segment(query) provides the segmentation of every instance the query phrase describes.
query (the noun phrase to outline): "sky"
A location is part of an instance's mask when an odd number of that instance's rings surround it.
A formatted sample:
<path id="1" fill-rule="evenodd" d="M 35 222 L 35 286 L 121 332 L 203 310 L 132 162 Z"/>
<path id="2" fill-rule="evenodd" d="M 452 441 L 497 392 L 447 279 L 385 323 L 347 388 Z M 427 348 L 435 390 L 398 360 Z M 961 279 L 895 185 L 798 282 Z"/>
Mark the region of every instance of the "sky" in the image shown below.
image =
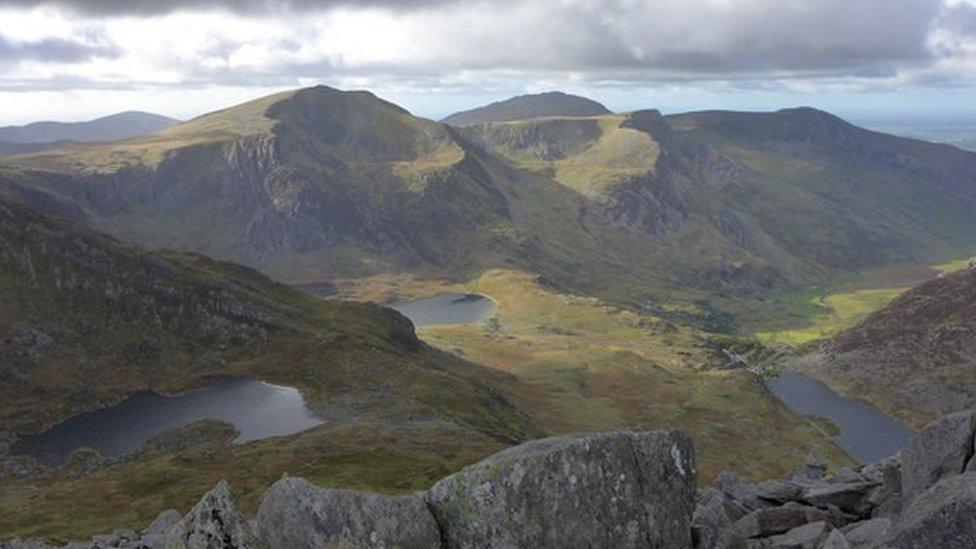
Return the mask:
<path id="1" fill-rule="evenodd" d="M 852 115 L 976 116 L 976 0 L 172 0 L 0 0 L 0 126 L 44 119 L 82 120 L 125 110 L 147 110 L 183 119 L 277 91 L 320 83 L 344 89 L 367 89 L 419 115 L 434 118 L 514 95 L 558 89 L 591 97 L 618 111 L 652 107 L 671 112 L 712 108 L 767 110 L 803 104 Z"/>

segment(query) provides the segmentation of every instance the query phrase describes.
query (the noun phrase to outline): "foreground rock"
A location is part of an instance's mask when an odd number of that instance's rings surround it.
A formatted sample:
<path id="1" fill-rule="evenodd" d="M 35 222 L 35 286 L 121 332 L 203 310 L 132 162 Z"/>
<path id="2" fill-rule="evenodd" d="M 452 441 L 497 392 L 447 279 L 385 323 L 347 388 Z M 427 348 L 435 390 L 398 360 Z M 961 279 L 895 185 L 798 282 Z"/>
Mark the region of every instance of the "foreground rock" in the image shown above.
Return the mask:
<path id="1" fill-rule="evenodd" d="M 909 500 L 942 478 L 962 473 L 972 457 L 976 430 L 976 415 L 972 412 L 961 412 L 944 417 L 933 422 L 924 428 L 902 453 L 902 487 L 906 500 Z"/>
<path id="2" fill-rule="evenodd" d="M 287 478 L 277 482 L 271 487 L 260 506 L 257 517 L 258 532 L 271 547 L 376 547 L 427 548 L 440 546 L 441 538 L 438 526 L 422 498 L 416 495 L 396 497 L 344 490 L 330 490 L 317 487 L 300 478 Z"/>
<path id="3" fill-rule="evenodd" d="M 543 439 L 506 450 L 437 483 L 427 495 L 427 500 L 442 530 L 445 547 L 559 547 L 582 546 L 635 547 L 690 547 L 695 477 L 693 448 L 689 439 L 676 431 L 641 433 L 624 433 Z"/>
<path id="4" fill-rule="evenodd" d="M 170 549 L 183 549 L 250 548 L 258 545 L 250 526 L 237 510 L 226 481 L 221 481 L 215 488 L 206 494 L 194 508 L 168 531 L 165 540 L 165 548 Z"/>
<path id="5" fill-rule="evenodd" d="M 966 414 L 957 414 L 929 424 L 900 456 L 828 474 L 815 457 L 785 479 L 754 483 L 727 472 L 717 477 L 715 486 L 695 491 L 694 450 L 689 440 L 677 431 L 623 432 L 542 439 L 505 450 L 436 483 L 427 493 L 394 496 L 321 488 L 297 478 L 284 478 L 272 486 L 262 501 L 253 527 L 238 511 L 225 481 L 218 484 L 183 518 L 175 511 L 164 512 L 142 533 L 121 530 L 68 546 L 72 549 L 269 548 L 325 547 L 348 548 L 616 547 L 721 549 L 742 548 L 816 549 L 919 548 L 971 549 L 976 547 L 976 471 L 971 471 L 974 451 Z M 36 540 L 13 540 L 0 544 L 0 549 L 34 549 L 50 547 Z"/>
<path id="6" fill-rule="evenodd" d="M 906 549 L 925 547 L 940 548 L 976 548 L 976 473 L 967 473 L 943 479 L 915 498 L 903 512 L 890 540 L 882 546 L 891 548 Z"/>

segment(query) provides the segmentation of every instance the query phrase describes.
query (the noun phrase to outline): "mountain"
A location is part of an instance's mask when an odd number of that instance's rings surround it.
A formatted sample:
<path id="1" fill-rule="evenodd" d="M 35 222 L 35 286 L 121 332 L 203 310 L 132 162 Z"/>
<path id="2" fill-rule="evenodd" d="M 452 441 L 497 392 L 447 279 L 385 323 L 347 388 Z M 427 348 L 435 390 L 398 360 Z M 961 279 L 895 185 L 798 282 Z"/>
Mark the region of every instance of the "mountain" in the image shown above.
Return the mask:
<path id="1" fill-rule="evenodd" d="M 152 113 L 133 111 L 128 111 L 107 116 L 88 121 L 71 123 L 47 121 L 37 122 L 22 126 L 14 126 L 0 127 L 0 144 L 7 146 L 11 144 L 47 144 L 65 141 L 84 142 L 110 141 L 147 135 L 179 123 L 178 120 Z"/>
<path id="2" fill-rule="evenodd" d="M 555 91 L 538 94 L 522 95 L 473 109 L 456 113 L 444 118 L 441 122 L 454 126 L 459 126 L 545 117 L 555 117 L 596 116 L 610 114 L 610 110 L 598 102 L 582 97 Z"/>
<path id="3" fill-rule="evenodd" d="M 516 440 L 529 422 L 491 386 L 505 382 L 501 377 L 419 342 L 409 321 L 393 311 L 374 305 L 319 300 L 273 281 L 251 269 L 181 252 L 150 252 L 120 244 L 115 239 L 71 223 L 50 218 L 14 202 L 0 201 L 0 366 L 0 425 L 11 434 L 32 432 L 83 411 L 101 408 L 147 388 L 167 394 L 201 385 L 219 376 L 251 377 L 299 387 L 317 410 L 327 411 L 335 424 L 344 421 L 382 420 L 398 424 L 438 420 L 504 440 Z"/>
<path id="4" fill-rule="evenodd" d="M 941 275 L 906 292 L 853 328 L 841 333 L 824 344 L 818 353 L 803 360 L 812 372 L 918 426 L 944 413 L 976 407 L 976 275 L 976 259 L 967 267 Z"/>
<path id="5" fill-rule="evenodd" d="M 7 158 L 0 163 L 0 193 L 139 244 L 189 250 L 255 267 L 290 283 L 318 283 L 337 278 L 406 275 L 465 280 L 492 268 L 514 268 L 539 275 L 550 285 L 640 307 L 717 330 L 735 330 L 730 312 L 745 318 L 778 306 L 764 297 L 771 291 L 819 283 L 839 272 L 906 259 L 953 254 L 976 246 L 976 153 L 865 131 L 823 112 L 806 109 L 768 113 L 696 113 L 666 117 L 652 110 L 594 116 L 549 117 L 455 127 L 422 119 L 367 92 L 345 92 L 321 86 L 271 96 L 206 115 L 146 137 L 103 144 L 79 144 L 60 150 Z"/>

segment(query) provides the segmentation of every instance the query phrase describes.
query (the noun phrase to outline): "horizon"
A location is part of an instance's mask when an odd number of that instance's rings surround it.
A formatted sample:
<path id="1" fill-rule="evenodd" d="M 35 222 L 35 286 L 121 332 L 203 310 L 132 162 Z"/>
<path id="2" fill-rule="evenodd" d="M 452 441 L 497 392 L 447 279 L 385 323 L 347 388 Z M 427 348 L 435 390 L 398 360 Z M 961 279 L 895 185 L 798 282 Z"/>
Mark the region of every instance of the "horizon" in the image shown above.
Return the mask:
<path id="1" fill-rule="evenodd" d="M 504 96 L 494 96 L 486 95 L 482 102 L 465 105 L 458 102 L 455 110 L 424 111 L 413 108 L 410 103 L 400 102 L 368 88 L 353 88 L 345 89 L 327 84 L 314 84 L 297 88 L 281 88 L 239 98 L 228 104 L 216 104 L 186 115 L 178 111 L 154 110 L 137 107 L 82 114 L 33 118 L 9 121 L 0 120 L 0 128 L 19 127 L 37 123 L 82 123 L 126 113 L 137 112 L 165 116 L 182 123 L 207 114 L 281 92 L 323 85 L 344 91 L 368 91 L 380 98 L 394 103 L 406 109 L 416 116 L 440 122 L 449 115 L 524 95 L 531 95 L 558 92 L 582 97 L 599 102 L 615 113 L 622 113 L 643 110 L 658 110 L 667 115 L 706 111 L 710 110 L 760 113 L 799 108 L 812 108 L 827 112 L 856 124 L 887 124 L 895 122 L 914 124 L 976 124 L 976 109 L 943 110 L 923 109 L 912 111 L 879 108 L 854 110 L 842 109 L 835 110 L 808 103 L 792 103 L 787 100 L 766 104 L 738 103 L 730 101 L 718 101 L 716 105 L 691 105 L 686 108 L 669 108 L 656 105 L 640 105 L 634 102 L 632 108 L 616 108 L 614 102 L 602 100 L 599 95 L 560 89 L 552 89 L 517 92 Z"/>
<path id="2" fill-rule="evenodd" d="M 452 113 L 518 95 L 556 89 L 597 100 L 618 112 L 652 107 L 668 113 L 711 109 L 765 111 L 806 105 L 850 118 L 906 115 L 925 118 L 976 115 L 976 0 L 823 0 L 796 5 L 774 1 L 660 0 L 646 2 L 567 0 L 559 3 L 470 0 L 245 0 L 150 2 L 55 0 L 0 0 L 0 127 L 44 120 L 81 121 L 129 110 L 153 112 L 182 120 L 270 93 L 322 83 L 342 89 L 367 89 L 419 115 L 438 120 Z"/>

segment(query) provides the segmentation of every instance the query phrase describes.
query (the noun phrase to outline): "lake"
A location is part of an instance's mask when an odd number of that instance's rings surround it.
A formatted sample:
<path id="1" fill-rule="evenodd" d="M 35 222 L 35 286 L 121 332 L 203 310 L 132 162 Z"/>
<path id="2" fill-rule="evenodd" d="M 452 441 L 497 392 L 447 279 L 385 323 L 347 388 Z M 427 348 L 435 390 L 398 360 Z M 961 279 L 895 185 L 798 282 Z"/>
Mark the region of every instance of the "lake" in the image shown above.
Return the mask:
<path id="1" fill-rule="evenodd" d="M 234 424 L 240 432 L 237 443 L 277 436 L 289 435 L 325 423 L 311 411 L 300 392 L 295 388 L 246 379 L 221 379 L 208 388 L 173 397 L 144 392 L 131 396 L 115 406 L 75 416 L 39 434 L 26 436 L 11 447 L 11 453 L 31 455 L 46 465 L 57 465 L 64 462 L 74 449 L 84 446 L 96 448 L 106 457 L 117 458 L 132 453 L 153 436 L 165 430 L 183 426 L 204 419 L 222 420 Z"/>
<path id="2" fill-rule="evenodd" d="M 389 306 L 408 318 L 417 326 L 449 325 L 468 324 L 482 321 L 491 311 L 493 307 L 493 301 L 483 296 L 475 294 L 445 293 L 426 298 L 395 303 Z"/>
<path id="3" fill-rule="evenodd" d="M 777 377 L 767 382 L 769 389 L 791 409 L 803 415 L 814 415 L 828 419 L 840 429 L 840 434 L 833 438 L 850 456 L 862 463 L 872 462 L 889 456 L 903 449 L 914 435 L 913 431 L 895 419 L 870 405 L 838 394 L 821 381 L 795 371 L 784 371 Z"/>

